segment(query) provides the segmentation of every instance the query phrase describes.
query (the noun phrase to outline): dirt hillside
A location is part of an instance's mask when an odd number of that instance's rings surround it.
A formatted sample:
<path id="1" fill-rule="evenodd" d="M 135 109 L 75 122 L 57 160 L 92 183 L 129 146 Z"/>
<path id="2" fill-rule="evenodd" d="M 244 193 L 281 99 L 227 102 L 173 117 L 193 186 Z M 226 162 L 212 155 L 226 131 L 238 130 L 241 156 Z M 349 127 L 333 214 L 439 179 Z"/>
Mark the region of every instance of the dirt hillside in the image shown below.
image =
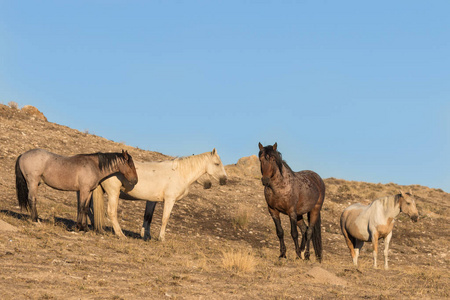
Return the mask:
<path id="1" fill-rule="evenodd" d="M 153 240 L 145 242 L 139 237 L 145 202 L 120 200 L 119 220 L 127 239 L 117 239 L 107 223 L 107 232 L 103 234 L 93 232 L 83 233 L 75 231 L 76 207 L 76 193 L 56 191 L 44 185 L 39 187 L 37 208 L 41 222 L 37 224 L 29 222 L 29 213 L 19 209 L 15 193 L 14 163 L 18 155 L 32 148 L 42 148 L 64 155 L 98 152 L 116 152 L 127 149 L 135 160 L 148 161 L 170 159 L 167 155 L 135 148 L 49 122 L 42 116 L 28 107 L 26 112 L 0 104 L 0 299 L 267 299 L 362 298 L 445 299 L 450 296 L 449 261 L 449 217 L 450 195 L 440 190 L 417 185 L 405 186 L 348 181 L 334 178 L 326 179 L 327 192 L 322 212 L 323 262 L 305 261 L 296 259 L 287 216 L 283 220 L 288 259 L 278 260 L 279 245 L 274 226 L 268 212 L 258 174 L 257 158 L 249 156 L 226 168 L 229 174 L 228 185 L 220 186 L 214 181 L 212 189 L 204 190 L 200 184 L 193 184 L 189 195 L 175 204 L 168 226 L 165 243 Z M 404 215 L 400 215 L 395 225 L 389 254 L 390 270 L 372 269 L 372 244 L 366 244 L 361 254 L 358 268 L 353 267 L 350 255 L 339 229 L 338 220 L 343 209 L 353 202 L 368 203 L 376 198 L 397 193 L 401 189 L 414 192 L 420 216 L 419 222 L 414 223 Z M 162 205 L 157 205 L 151 232 L 154 237 L 158 236 L 161 221 Z M 378 257 L 382 265 L 383 255 L 381 250 Z"/>

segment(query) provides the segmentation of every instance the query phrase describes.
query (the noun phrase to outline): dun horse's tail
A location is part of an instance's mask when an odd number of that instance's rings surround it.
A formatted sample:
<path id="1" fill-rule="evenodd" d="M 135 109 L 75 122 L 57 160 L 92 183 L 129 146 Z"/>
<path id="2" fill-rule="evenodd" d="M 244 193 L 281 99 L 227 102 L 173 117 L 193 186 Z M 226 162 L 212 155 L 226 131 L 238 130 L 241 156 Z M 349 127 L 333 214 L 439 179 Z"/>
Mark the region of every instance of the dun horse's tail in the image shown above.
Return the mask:
<path id="1" fill-rule="evenodd" d="M 16 184 L 16 191 L 19 204 L 19 205 L 21 209 L 25 208 L 27 211 L 29 207 L 30 208 L 31 208 L 31 204 L 29 200 L 28 195 L 29 192 L 27 183 L 23 173 L 20 168 L 19 161 L 21 157 L 21 155 L 17 158 L 15 166 Z"/>
<path id="2" fill-rule="evenodd" d="M 313 245 L 316 257 L 320 263 L 322 259 L 322 247 L 321 228 L 321 216 L 319 211 L 319 215 L 317 220 L 313 228 L 311 240 L 312 240 Z"/>
<path id="3" fill-rule="evenodd" d="M 94 229 L 99 232 L 102 232 L 105 225 L 105 221 L 104 200 L 103 195 L 104 193 L 103 188 L 99 184 L 96 189 L 93 191 L 92 196 L 92 200 L 94 216 Z"/>

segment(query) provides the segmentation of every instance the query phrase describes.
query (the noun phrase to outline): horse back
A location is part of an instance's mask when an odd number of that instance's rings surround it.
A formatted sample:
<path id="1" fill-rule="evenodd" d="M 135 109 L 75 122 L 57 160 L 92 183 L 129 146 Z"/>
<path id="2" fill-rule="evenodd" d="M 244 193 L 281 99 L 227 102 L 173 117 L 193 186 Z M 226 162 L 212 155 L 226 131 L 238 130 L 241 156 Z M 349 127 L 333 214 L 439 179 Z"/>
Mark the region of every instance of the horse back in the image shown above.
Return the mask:
<path id="1" fill-rule="evenodd" d="M 96 179 L 96 166 L 92 159 L 85 156 L 78 155 L 71 157 L 62 156 L 42 149 L 33 149 L 23 154 L 20 160 L 20 166 L 28 181 L 38 181 L 42 180 L 48 185 L 53 188 L 61 190 L 78 190 L 80 186 L 80 180 L 85 181 L 92 181 L 94 186 Z"/>
<path id="2" fill-rule="evenodd" d="M 295 185 L 297 190 L 296 193 L 298 197 L 297 206 L 297 213 L 302 214 L 312 210 L 313 206 L 319 206 L 318 209 L 320 209 L 323 203 L 325 195 L 325 185 L 322 179 L 318 174 L 313 171 L 305 170 L 306 171 L 295 172 L 295 178 L 296 180 Z"/>

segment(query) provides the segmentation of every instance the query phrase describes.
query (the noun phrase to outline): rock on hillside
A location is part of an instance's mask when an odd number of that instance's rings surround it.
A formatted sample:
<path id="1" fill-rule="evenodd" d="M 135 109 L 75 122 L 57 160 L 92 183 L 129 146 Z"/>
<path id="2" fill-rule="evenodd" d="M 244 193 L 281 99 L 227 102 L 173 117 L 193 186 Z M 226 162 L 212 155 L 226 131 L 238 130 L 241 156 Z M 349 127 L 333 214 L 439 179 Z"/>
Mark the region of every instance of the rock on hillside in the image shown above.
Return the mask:
<path id="1" fill-rule="evenodd" d="M 25 105 L 21 110 L 22 112 L 27 114 L 31 116 L 33 118 L 38 119 L 43 121 L 47 121 L 47 119 L 42 112 L 39 111 L 36 107 L 29 105 Z"/>
<path id="2" fill-rule="evenodd" d="M 250 155 L 252 156 L 244 157 L 240 158 L 236 164 L 228 165 L 226 166 L 226 170 L 228 175 L 241 176 L 247 176 L 253 178 L 258 178 L 258 180 L 261 176 L 260 168 L 260 164 L 257 156 L 255 155 Z"/>

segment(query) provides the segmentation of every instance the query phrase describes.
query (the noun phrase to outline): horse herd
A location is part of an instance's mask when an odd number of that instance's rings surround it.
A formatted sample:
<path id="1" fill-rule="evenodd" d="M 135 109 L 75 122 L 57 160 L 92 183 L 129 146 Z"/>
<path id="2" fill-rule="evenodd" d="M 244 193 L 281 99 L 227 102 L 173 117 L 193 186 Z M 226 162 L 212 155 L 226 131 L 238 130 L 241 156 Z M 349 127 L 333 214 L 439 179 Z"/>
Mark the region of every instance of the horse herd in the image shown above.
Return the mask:
<path id="1" fill-rule="evenodd" d="M 159 236 L 160 241 L 165 241 L 165 231 L 174 203 L 188 194 L 190 185 L 206 174 L 219 181 L 221 185 L 226 184 L 227 173 L 215 148 L 210 152 L 158 162 L 134 162 L 127 150 L 120 153 L 105 153 L 81 154 L 69 157 L 58 155 L 42 149 L 33 149 L 22 154 L 17 158 L 15 167 L 17 196 L 20 207 L 31 211 L 31 220 L 37 223 L 36 195 L 39 184 L 43 182 L 54 189 L 77 192 L 77 230 L 88 231 L 87 218 L 90 217 L 94 228 L 98 231 L 102 231 L 104 226 L 104 193 L 108 198 L 107 212 L 116 235 L 125 237 L 117 219 L 118 199 L 147 201 L 141 235 L 145 240 L 150 238 L 150 226 L 156 202 L 164 202 L 161 228 Z M 277 149 L 277 144 L 264 146 L 259 142 L 259 155 L 264 193 L 269 212 L 275 224 L 276 231 L 280 244 L 280 258 L 286 258 L 286 247 L 284 241 L 284 232 L 281 224 L 280 213 L 289 217 L 296 254 L 299 258 L 308 259 L 311 240 L 317 261 L 322 261 L 321 210 L 325 196 L 325 184 L 319 175 L 312 171 L 294 172 L 282 158 L 281 154 Z M 378 239 L 385 238 L 385 269 L 388 269 L 388 250 L 395 218 L 401 212 L 406 213 L 414 222 L 419 218 L 413 194 L 400 191 L 399 194 L 374 200 L 370 205 L 354 204 L 344 210 L 340 219 L 340 226 L 355 265 L 364 242 L 372 242 L 373 246 L 374 267 L 377 268 Z M 298 228 L 302 236 L 300 246 L 298 240 Z"/>

